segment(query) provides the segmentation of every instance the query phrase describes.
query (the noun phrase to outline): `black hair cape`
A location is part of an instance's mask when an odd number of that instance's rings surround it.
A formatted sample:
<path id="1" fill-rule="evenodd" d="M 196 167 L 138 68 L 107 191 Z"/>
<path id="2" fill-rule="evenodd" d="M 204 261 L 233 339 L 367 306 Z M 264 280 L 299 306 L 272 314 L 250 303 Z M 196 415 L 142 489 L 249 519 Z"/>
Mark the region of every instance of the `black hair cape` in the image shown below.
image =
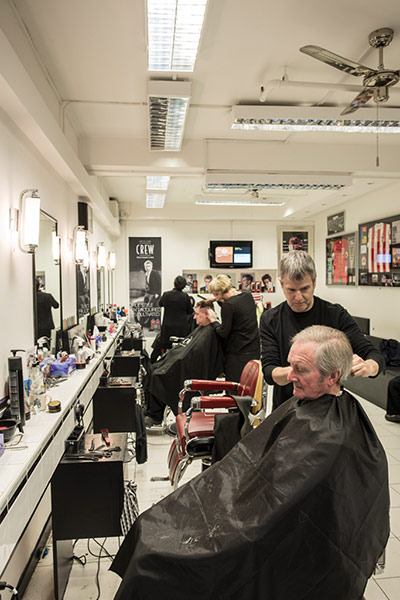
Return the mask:
<path id="1" fill-rule="evenodd" d="M 243 438 L 226 457 L 143 513 L 131 529 L 110 568 L 123 578 L 114 600 L 147 600 L 161 596 L 166 600 L 356 600 L 361 599 L 368 579 L 385 547 L 389 534 L 389 498 L 387 463 L 385 453 L 368 418 L 357 400 L 346 391 L 338 396 L 327 395 L 313 401 L 291 398 L 274 411 L 261 425 Z"/>
<path id="2" fill-rule="evenodd" d="M 152 365 L 148 378 L 144 385 L 147 390 L 163 403 L 171 407 L 175 415 L 178 413 L 179 394 L 186 379 L 216 379 L 223 371 L 223 356 L 218 337 L 211 325 L 196 328 L 182 343 L 172 348 L 159 360 Z"/>

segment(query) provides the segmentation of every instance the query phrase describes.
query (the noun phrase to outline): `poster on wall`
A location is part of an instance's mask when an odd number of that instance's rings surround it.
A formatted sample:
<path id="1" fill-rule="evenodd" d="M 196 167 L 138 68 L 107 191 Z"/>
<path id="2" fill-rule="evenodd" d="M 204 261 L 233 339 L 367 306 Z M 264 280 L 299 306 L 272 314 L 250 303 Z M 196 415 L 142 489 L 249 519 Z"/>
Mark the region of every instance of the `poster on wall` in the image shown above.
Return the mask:
<path id="1" fill-rule="evenodd" d="M 400 287 L 400 214 L 392 217 L 384 218 L 359 225 L 359 285 L 367 286 Z"/>
<path id="2" fill-rule="evenodd" d="M 326 285 L 356 285 L 356 232 L 349 234 L 326 239 Z"/>
<path id="3" fill-rule="evenodd" d="M 282 254 L 289 252 L 293 250 L 302 250 L 306 252 L 311 253 L 311 242 L 310 244 L 311 230 L 281 230 L 280 246 L 279 251 L 280 249 L 279 255 L 282 256 Z"/>
<path id="4" fill-rule="evenodd" d="M 129 296 L 130 319 L 134 322 L 138 322 L 142 325 L 144 335 L 156 335 L 160 329 L 160 322 L 161 310 L 159 306 L 159 300 L 161 293 L 161 238 L 129 237 Z"/>
<path id="5" fill-rule="evenodd" d="M 231 270 L 224 272 L 219 269 L 210 269 L 206 270 L 197 270 L 195 274 L 192 270 L 183 270 L 182 273 L 189 285 L 184 290 L 189 293 L 209 294 L 208 286 L 213 278 L 219 275 L 226 275 L 231 281 L 232 287 L 239 289 L 246 289 L 252 292 L 274 293 L 276 289 L 276 280 L 277 274 L 276 269 L 252 270 L 241 271 Z M 190 290 L 190 282 L 193 282 L 193 291 Z"/>
<path id="6" fill-rule="evenodd" d="M 90 314 L 90 269 L 83 264 L 76 264 L 76 278 L 77 300 L 77 311 L 78 321 L 86 315 Z"/>
<path id="7" fill-rule="evenodd" d="M 345 213 L 343 210 L 342 212 L 331 215 L 327 217 L 327 236 L 340 233 L 345 231 Z"/>

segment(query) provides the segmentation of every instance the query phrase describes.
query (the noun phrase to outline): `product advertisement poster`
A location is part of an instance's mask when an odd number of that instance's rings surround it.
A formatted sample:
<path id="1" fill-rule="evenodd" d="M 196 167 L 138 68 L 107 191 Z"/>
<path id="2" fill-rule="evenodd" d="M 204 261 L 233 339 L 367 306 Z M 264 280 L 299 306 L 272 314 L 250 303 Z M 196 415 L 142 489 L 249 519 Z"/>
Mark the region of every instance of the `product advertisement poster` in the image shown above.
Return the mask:
<path id="1" fill-rule="evenodd" d="M 384 218 L 359 225 L 359 285 L 390 287 L 400 287 L 400 215 Z"/>
<path id="2" fill-rule="evenodd" d="M 159 306 L 159 299 L 161 295 L 161 238 L 129 237 L 129 289 L 130 299 L 129 304 L 131 321 L 141 323 L 144 335 L 155 336 L 160 331 L 160 318 L 161 310 Z"/>
<path id="3" fill-rule="evenodd" d="M 327 267 L 326 274 L 326 285 L 356 285 L 356 232 L 346 235 L 333 237 L 326 240 L 326 263 Z"/>

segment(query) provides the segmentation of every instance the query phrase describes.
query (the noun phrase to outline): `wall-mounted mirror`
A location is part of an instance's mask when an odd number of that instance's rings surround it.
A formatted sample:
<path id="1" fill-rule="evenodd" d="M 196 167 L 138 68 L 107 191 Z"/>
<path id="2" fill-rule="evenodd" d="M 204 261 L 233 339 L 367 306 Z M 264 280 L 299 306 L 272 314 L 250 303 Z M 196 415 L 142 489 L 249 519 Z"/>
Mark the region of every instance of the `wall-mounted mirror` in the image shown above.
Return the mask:
<path id="1" fill-rule="evenodd" d="M 34 283 L 34 329 L 35 343 L 40 338 L 44 336 L 53 342 L 53 350 L 55 350 L 55 334 L 56 330 L 61 330 L 62 324 L 62 293 L 61 270 L 61 257 L 55 259 L 53 254 L 54 244 L 53 238 L 57 235 L 57 221 L 45 212 L 41 211 L 40 220 L 40 228 L 39 245 L 33 257 Z"/>

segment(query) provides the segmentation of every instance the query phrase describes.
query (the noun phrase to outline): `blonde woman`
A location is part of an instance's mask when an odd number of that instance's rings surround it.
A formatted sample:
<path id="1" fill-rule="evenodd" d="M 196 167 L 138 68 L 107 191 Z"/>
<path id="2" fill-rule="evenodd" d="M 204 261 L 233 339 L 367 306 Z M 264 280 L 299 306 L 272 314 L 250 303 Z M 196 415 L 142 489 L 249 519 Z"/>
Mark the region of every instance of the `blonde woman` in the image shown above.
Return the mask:
<path id="1" fill-rule="evenodd" d="M 215 300 L 221 304 L 221 324 L 216 320 L 215 316 L 211 316 L 212 325 L 223 343 L 225 372 L 226 379 L 230 381 L 239 381 L 243 368 L 248 361 L 260 358 L 260 345 L 255 302 L 250 292 L 246 291 L 240 292 L 232 288 L 230 278 L 225 275 L 218 275 L 212 279 L 208 287 Z"/>

